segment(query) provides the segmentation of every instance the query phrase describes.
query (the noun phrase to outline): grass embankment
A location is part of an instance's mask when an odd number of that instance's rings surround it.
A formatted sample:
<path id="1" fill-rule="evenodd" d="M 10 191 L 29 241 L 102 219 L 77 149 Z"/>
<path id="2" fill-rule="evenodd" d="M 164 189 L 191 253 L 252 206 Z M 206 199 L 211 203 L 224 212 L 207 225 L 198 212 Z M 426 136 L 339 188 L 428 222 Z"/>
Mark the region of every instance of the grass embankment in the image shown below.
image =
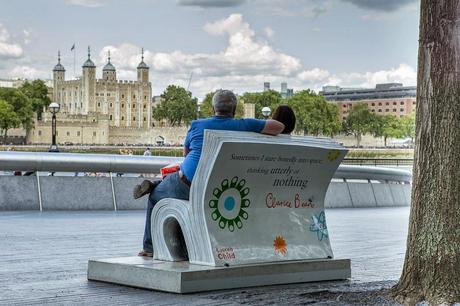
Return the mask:
<path id="1" fill-rule="evenodd" d="M 413 159 L 413 149 L 350 149 L 345 158 L 363 158 L 374 159 L 384 158 L 407 159 Z"/>

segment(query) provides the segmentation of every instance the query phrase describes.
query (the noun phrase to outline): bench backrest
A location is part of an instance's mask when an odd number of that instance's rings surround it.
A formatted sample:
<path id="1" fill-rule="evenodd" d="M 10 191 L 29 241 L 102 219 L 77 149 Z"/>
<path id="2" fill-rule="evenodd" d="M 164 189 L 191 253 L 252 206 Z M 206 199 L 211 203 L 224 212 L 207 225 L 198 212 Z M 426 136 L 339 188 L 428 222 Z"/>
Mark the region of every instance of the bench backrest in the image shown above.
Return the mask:
<path id="1" fill-rule="evenodd" d="M 333 256 L 329 238 L 324 210 L 324 199 L 330 180 L 346 153 L 345 149 L 332 140 L 319 138 L 282 136 L 273 137 L 253 133 L 214 131 L 206 131 L 203 152 L 192 186 L 191 194 L 192 218 L 195 227 L 199 227 L 197 235 L 202 239 L 205 261 L 217 266 L 226 265 L 237 265 L 262 262 L 326 258 Z"/>

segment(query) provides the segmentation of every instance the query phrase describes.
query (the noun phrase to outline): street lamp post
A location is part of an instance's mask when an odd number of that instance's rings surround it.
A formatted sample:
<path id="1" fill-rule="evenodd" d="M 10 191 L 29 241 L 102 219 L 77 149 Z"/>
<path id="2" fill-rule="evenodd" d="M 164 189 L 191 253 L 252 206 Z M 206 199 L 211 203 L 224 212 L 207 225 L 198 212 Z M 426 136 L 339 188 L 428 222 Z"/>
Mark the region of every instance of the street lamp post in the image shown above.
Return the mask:
<path id="1" fill-rule="evenodd" d="M 52 143 L 50 147 L 49 152 L 59 152 L 59 150 L 56 141 L 56 113 L 58 113 L 60 109 L 60 105 L 58 103 L 54 102 L 52 102 L 48 107 L 49 110 L 52 114 Z"/>
<path id="2" fill-rule="evenodd" d="M 271 109 L 269 107 L 265 106 L 266 107 L 263 107 L 261 111 L 262 111 L 262 116 L 263 114 L 264 119 L 268 119 L 268 117 L 269 117 L 271 113 Z"/>

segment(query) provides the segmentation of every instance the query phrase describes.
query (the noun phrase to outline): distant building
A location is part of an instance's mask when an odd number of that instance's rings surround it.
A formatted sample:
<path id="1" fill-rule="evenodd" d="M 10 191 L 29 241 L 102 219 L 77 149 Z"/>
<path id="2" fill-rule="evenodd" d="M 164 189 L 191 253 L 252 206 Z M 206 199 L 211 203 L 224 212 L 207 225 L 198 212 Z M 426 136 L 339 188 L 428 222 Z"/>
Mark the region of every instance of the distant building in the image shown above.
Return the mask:
<path id="1" fill-rule="evenodd" d="M 318 93 L 324 96 L 326 100 L 337 103 L 339 110 L 339 115 L 341 120 L 345 120 L 354 103 L 362 102 L 367 104 L 370 111 L 380 115 L 392 114 L 398 117 L 404 116 L 409 114 L 415 109 L 416 99 L 416 86 L 404 86 L 400 83 L 385 83 L 383 84 L 377 84 L 375 88 L 342 88 L 338 86 L 324 86 L 322 91 Z"/>
<path id="2" fill-rule="evenodd" d="M 0 79 L 0 87 L 7 88 L 18 88 L 20 87 L 24 84 L 25 80 L 23 79 Z"/>
<path id="3" fill-rule="evenodd" d="M 270 82 L 264 82 L 264 91 L 266 91 L 270 90 Z"/>
<path id="4" fill-rule="evenodd" d="M 29 81 L 26 79 L 15 78 L 13 79 L 0 79 L 0 87 L 9 88 L 18 88 L 22 86 L 26 81 Z M 47 87 L 52 88 L 53 84 L 53 80 L 47 79 L 49 80 L 43 80 L 43 81 Z"/>
<path id="5" fill-rule="evenodd" d="M 318 93 L 322 95 L 329 101 L 350 101 L 368 99 L 400 98 L 403 97 L 416 97 L 416 86 L 404 86 L 400 83 L 386 83 L 384 84 L 377 84 L 375 88 L 342 88 L 338 86 L 324 86 L 322 91 Z"/>
<path id="6" fill-rule="evenodd" d="M 281 91 L 280 93 L 282 98 L 287 98 L 293 96 L 294 92 L 295 91 L 291 88 L 288 88 L 288 86 L 286 82 L 282 82 L 281 85 Z"/>
<path id="7" fill-rule="evenodd" d="M 155 107 L 159 106 L 162 100 L 161 96 L 157 95 L 155 96 L 153 96 L 152 99 L 152 106 Z"/>
<path id="8" fill-rule="evenodd" d="M 281 94 L 286 94 L 287 92 L 287 84 L 286 82 L 282 82 L 281 85 Z"/>

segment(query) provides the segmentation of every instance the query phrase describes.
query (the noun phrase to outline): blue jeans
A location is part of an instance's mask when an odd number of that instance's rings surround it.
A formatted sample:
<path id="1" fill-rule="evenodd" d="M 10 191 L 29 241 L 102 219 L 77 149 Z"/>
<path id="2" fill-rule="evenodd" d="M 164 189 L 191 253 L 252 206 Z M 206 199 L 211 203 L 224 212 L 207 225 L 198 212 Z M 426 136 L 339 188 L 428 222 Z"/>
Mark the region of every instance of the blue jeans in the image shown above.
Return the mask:
<path id="1" fill-rule="evenodd" d="M 146 251 L 151 252 L 153 251 L 151 230 L 151 216 L 153 208 L 159 200 L 166 198 L 175 198 L 185 200 L 189 200 L 190 188 L 181 180 L 179 176 L 179 172 L 174 172 L 174 173 L 167 175 L 163 180 L 154 190 L 149 196 L 148 205 L 146 215 L 145 228 L 143 242 L 143 249 Z"/>

